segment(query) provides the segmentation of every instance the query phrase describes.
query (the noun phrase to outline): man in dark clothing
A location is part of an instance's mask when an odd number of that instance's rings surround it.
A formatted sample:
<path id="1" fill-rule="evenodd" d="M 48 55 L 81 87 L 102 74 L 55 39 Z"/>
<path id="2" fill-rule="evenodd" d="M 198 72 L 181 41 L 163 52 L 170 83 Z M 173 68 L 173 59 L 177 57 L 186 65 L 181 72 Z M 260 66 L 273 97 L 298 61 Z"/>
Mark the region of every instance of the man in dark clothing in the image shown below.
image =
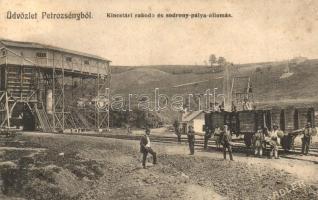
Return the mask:
<path id="1" fill-rule="evenodd" d="M 205 130 L 204 141 L 204 149 L 206 150 L 208 146 L 208 141 L 211 137 L 212 135 L 211 131 L 208 126 L 205 126 Z"/>
<path id="2" fill-rule="evenodd" d="M 181 143 L 181 132 L 179 126 L 180 128 L 180 122 L 179 124 L 178 120 L 175 120 L 174 124 L 173 124 L 175 132 L 176 136 L 177 134 L 177 139 L 178 143 Z"/>
<path id="3" fill-rule="evenodd" d="M 245 149 L 246 153 L 246 156 L 250 156 L 250 155 L 252 151 L 252 142 L 253 134 L 251 133 L 245 133 L 244 136 L 244 142 L 246 146 L 246 151 Z"/>
<path id="4" fill-rule="evenodd" d="M 214 131 L 214 137 L 216 144 L 216 149 L 219 150 L 221 149 L 221 138 L 222 140 L 221 135 L 221 130 L 219 126 L 216 126 L 216 127 Z"/>
<path id="5" fill-rule="evenodd" d="M 308 122 L 305 127 L 304 132 L 303 130 L 302 146 L 302 152 L 301 154 L 307 155 L 309 151 L 310 145 L 311 137 L 313 134 L 313 127 L 312 129 L 311 124 L 312 123 Z"/>
<path id="6" fill-rule="evenodd" d="M 143 157 L 142 164 L 143 168 L 146 168 L 146 161 L 148 153 L 150 153 L 153 157 L 153 164 L 156 164 L 157 157 L 156 156 L 156 152 L 153 151 L 150 145 L 150 137 L 149 139 L 150 133 L 150 129 L 146 128 L 145 133 L 146 134 L 142 136 L 140 142 L 140 152 L 143 153 Z"/>
<path id="7" fill-rule="evenodd" d="M 193 129 L 193 126 L 189 125 L 188 130 L 187 136 L 188 138 L 190 153 L 190 155 L 194 155 L 194 149 L 195 137 L 195 133 Z"/>
<path id="8" fill-rule="evenodd" d="M 226 149 L 228 149 L 231 162 L 232 161 L 233 161 L 232 151 L 232 147 L 231 140 L 232 140 L 230 132 L 227 125 L 224 125 L 223 129 L 221 133 L 221 142 L 223 146 L 223 151 L 224 159 L 226 159 Z"/>
<path id="9" fill-rule="evenodd" d="M 176 131 L 177 137 L 178 144 L 179 143 L 181 143 L 181 131 L 179 127 Z"/>

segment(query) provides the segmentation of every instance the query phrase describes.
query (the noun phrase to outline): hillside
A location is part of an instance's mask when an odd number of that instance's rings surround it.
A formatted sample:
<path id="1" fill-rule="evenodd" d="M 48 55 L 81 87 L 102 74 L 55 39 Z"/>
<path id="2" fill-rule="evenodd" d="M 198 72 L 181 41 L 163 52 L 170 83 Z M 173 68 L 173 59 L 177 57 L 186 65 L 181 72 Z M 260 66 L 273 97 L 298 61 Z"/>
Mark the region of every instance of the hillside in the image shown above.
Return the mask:
<path id="1" fill-rule="evenodd" d="M 318 94 L 318 64 L 318 60 L 308 60 L 301 63 L 274 62 L 236 65 L 232 72 L 236 76 L 250 76 L 251 78 L 255 100 L 260 107 L 269 106 L 282 106 L 297 105 L 317 106 L 318 98 L 316 94 Z M 202 94 L 208 89 L 218 88 L 218 93 L 222 93 L 223 79 L 216 79 L 224 74 L 222 73 L 211 73 L 207 71 L 206 73 L 200 73 L 205 70 L 208 66 L 165 66 L 119 67 L 113 66 L 113 69 L 118 72 L 113 74 L 112 85 L 115 93 L 127 94 L 132 92 L 137 94 L 146 93 L 150 94 L 154 93 L 154 88 L 160 88 L 160 92 L 170 96 L 177 94 L 187 94 L 191 93 Z M 206 81 L 206 82 L 175 88 L 172 86 L 199 81 Z M 286 71 L 287 64 L 289 66 L 290 76 L 286 78 L 280 78 Z"/>
<path id="2" fill-rule="evenodd" d="M 135 69 L 129 70 L 119 73 L 113 75 L 112 78 L 112 87 L 116 89 L 128 89 L 134 86 L 139 86 L 147 84 L 147 83 L 155 81 L 159 81 L 167 77 L 169 77 L 170 74 L 160 70 L 149 68 L 148 69 L 142 68 L 137 68 Z"/>

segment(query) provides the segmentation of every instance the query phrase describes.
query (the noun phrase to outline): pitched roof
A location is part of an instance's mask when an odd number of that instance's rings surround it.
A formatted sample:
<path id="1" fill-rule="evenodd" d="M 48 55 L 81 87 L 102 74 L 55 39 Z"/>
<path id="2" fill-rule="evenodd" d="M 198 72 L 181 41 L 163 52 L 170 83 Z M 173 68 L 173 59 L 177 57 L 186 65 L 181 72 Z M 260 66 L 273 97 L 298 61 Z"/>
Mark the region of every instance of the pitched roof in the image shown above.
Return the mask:
<path id="1" fill-rule="evenodd" d="M 4 46 L 11 47 L 29 48 L 38 49 L 46 49 L 51 50 L 68 53 L 72 54 L 79 55 L 90 58 L 92 58 L 105 61 L 110 61 L 102 57 L 86 53 L 76 51 L 62 48 L 49 45 L 32 42 L 28 42 L 16 41 L 9 40 L 0 38 L 0 44 L 1 42 Z"/>
<path id="2" fill-rule="evenodd" d="M 203 113 L 203 110 L 198 110 L 200 111 L 196 111 L 190 112 L 183 117 L 182 116 L 182 121 L 184 122 L 188 122 L 193 120 L 194 119 L 202 113 Z"/>

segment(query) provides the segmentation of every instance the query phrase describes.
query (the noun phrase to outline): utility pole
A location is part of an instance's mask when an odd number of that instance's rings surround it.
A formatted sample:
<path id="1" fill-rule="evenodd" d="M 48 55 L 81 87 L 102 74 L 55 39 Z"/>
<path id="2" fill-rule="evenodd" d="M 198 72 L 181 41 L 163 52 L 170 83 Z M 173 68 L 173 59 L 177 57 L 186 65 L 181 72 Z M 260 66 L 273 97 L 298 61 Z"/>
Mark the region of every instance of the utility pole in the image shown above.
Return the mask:
<path id="1" fill-rule="evenodd" d="M 213 102 L 213 111 L 217 110 L 216 109 L 216 90 L 219 88 L 214 88 L 213 99 L 214 99 Z"/>
<path id="2" fill-rule="evenodd" d="M 231 88 L 230 79 L 229 64 L 226 63 L 224 66 L 224 72 L 223 89 L 223 93 L 225 97 L 225 103 L 224 108 L 226 111 L 230 111 L 231 109 L 232 96 L 230 88 Z"/>

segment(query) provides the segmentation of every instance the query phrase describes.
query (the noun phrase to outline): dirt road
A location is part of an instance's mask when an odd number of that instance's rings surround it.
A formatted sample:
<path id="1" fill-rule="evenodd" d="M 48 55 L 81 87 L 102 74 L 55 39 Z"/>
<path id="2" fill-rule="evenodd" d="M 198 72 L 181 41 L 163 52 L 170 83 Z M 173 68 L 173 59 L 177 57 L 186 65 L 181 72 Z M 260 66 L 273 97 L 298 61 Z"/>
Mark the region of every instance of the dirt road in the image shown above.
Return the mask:
<path id="1" fill-rule="evenodd" d="M 282 158 L 278 160 L 261 159 L 252 157 L 246 157 L 242 154 L 234 153 L 235 162 L 223 160 L 221 152 L 216 152 L 212 150 L 208 152 L 202 151 L 202 147 L 197 147 L 195 156 L 189 156 L 186 144 L 168 143 L 152 143 L 153 149 L 158 152 L 158 165 L 151 166 L 151 157 L 146 169 L 141 168 L 141 155 L 139 151 L 139 142 L 106 138 L 85 136 L 46 134 L 31 134 L 20 135 L 17 140 L 24 141 L 22 146 L 16 145 L 21 149 L 25 148 L 25 151 L 18 151 L 14 149 L 2 150 L 2 163 L 1 172 L 6 195 L 3 199 L 7 198 L 18 197 L 26 199 L 117 199 L 274 199 L 318 199 L 317 192 L 317 177 L 318 167 L 316 163 L 309 160 Z M 6 180 L 9 176 L 15 180 Z"/>

